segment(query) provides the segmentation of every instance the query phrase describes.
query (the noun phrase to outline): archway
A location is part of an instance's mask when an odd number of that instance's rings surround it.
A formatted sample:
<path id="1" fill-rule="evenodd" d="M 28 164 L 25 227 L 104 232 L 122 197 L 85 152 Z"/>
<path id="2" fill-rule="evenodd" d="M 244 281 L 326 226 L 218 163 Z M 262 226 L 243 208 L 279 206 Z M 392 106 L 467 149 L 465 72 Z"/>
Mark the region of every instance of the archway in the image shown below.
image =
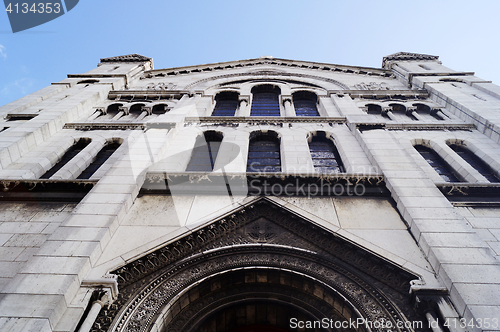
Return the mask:
<path id="1" fill-rule="evenodd" d="M 96 323 L 100 328 L 93 331 L 185 331 L 228 332 L 237 329 L 250 329 L 258 327 L 269 329 L 302 330 L 298 326 L 294 329 L 292 319 L 296 322 L 317 322 L 312 331 L 385 331 L 389 325 L 392 331 L 411 332 L 407 327 L 399 328 L 398 322 L 417 321 L 422 320 L 410 305 L 408 296 L 409 284 L 416 276 L 313 224 L 265 199 L 256 202 L 209 224 L 113 272 L 120 276 L 120 298 L 111 306 L 102 311 Z M 353 325 L 341 323 L 361 319 L 373 325 Z"/>

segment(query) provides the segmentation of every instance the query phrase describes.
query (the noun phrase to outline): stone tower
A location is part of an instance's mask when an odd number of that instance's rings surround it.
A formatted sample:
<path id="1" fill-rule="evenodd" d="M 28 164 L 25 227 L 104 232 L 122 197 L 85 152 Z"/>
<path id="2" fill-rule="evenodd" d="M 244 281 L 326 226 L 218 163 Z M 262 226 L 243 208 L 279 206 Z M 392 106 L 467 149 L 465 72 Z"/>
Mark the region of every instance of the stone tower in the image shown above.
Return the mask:
<path id="1" fill-rule="evenodd" d="M 64 80 L 0 108 L 0 182 L 0 331 L 231 331 L 406 331 L 500 331 L 500 87 L 466 72 L 457 72 L 442 65 L 437 56 L 398 52 L 384 58 L 380 69 L 280 59 L 267 56 L 247 60 L 155 70 L 152 59 L 137 54 L 101 59 L 98 67 L 86 73 L 69 75 Z"/>

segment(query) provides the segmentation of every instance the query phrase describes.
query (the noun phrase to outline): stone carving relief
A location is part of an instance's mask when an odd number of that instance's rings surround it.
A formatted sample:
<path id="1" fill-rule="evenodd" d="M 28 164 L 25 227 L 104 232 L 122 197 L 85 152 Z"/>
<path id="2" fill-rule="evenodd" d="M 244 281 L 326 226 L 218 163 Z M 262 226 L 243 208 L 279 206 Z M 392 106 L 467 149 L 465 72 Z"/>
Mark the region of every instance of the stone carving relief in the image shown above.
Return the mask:
<path id="1" fill-rule="evenodd" d="M 410 281 L 418 277 L 365 252 L 360 248 L 335 237 L 330 233 L 293 214 L 278 207 L 265 198 L 255 203 L 196 231 L 187 236 L 125 266 L 112 273 L 119 275 L 120 294 L 117 301 L 103 309 L 91 331 L 110 331 L 131 332 L 148 331 L 163 308 L 200 280 L 228 271 L 240 268 L 259 267 L 295 271 L 329 285 L 352 303 L 363 316 L 374 321 L 420 320 L 409 305 L 408 296 Z M 177 315 L 173 321 L 182 321 L 183 317 Z M 172 326 L 169 331 L 182 331 Z M 399 332 L 409 331 L 402 328 Z"/>
<path id="2" fill-rule="evenodd" d="M 390 87 L 384 82 L 376 83 L 378 82 L 371 82 L 367 83 L 364 82 L 354 85 L 354 88 L 358 90 L 390 90 Z"/>
<path id="3" fill-rule="evenodd" d="M 258 72 L 256 73 L 239 73 L 220 75 L 199 80 L 195 82 L 191 83 L 184 88 L 187 89 L 192 89 L 198 85 L 204 83 L 217 80 L 218 79 L 223 79 L 241 77 L 248 77 L 249 79 L 256 78 L 262 78 L 260 77 L 269 78 L 270 76 L 283 77 L 290 77 L 316 80 L 317 81 L 327 82 L 336 85 L 343 90 L 349 90 L 349 87 L 345 84 L 333 79 L 313 75 L 293 73 L 274 73 L 266 72 L 262 73 Z"/>
<path id="4" fill-rule="evenodd" d="M 150 83 L 143 88 L 143 90 L 166 91 L 169 90 L 177 90 L 179 89 L 178 86 L 172 83 L 159 82 L 157 83 Z"/>

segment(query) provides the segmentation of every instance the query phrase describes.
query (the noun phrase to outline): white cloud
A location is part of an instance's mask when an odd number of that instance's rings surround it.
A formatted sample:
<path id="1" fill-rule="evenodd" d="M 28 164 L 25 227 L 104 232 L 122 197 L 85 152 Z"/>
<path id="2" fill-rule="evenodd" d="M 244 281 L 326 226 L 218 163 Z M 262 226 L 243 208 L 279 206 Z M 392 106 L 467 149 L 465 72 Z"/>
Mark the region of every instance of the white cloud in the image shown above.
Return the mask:
<path id="1" fill-rule="evenodd" d="M 7 57 L 7 55 L 5 51 L 7 49 L 2 45 L 0 43 L 0 57 L 3 57 L 5 60 Z"/>

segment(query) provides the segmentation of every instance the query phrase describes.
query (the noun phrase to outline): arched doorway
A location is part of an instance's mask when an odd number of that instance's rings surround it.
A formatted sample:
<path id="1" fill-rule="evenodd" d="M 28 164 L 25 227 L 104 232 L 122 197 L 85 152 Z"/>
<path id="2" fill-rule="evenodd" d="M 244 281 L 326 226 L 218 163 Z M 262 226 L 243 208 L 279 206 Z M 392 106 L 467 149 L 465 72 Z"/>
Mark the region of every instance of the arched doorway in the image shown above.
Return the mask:
<path id="1" fill-rule="evenodd" d="M 409 282 L 418 277 L 317 226 L 264 198 L 194 231 L 187 235 L 113 272 L 120 276 L 120 295 L 117 301 L 102 311 L 92 331 L 148 332 L 179 331 L 230 332 L 239 329 L 281 329 L 287 331 L 386 331 L 388 322 L 396 332 L 411 332 L 411 328 L 397 327 L 398 322 L 421 320 L 409 303 Z M 373 326 L 342 324 L 360 319 L 377 325 Z M 307 322 L 317 324 L 308 329 Z"/>

